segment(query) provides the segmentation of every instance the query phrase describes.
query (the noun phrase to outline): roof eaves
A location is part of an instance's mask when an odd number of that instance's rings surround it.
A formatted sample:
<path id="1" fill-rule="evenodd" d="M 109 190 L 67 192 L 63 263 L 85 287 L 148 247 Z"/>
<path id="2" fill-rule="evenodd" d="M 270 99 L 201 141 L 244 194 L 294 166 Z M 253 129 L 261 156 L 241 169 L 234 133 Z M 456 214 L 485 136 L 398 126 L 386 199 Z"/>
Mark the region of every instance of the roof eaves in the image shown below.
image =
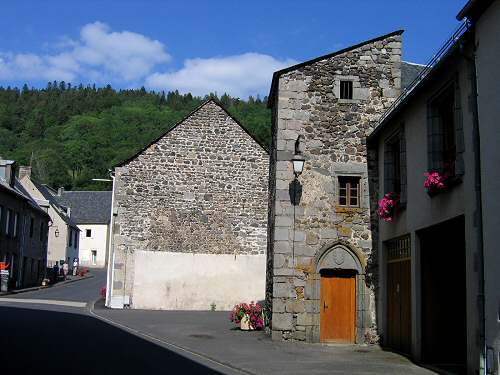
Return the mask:
<path id="1" fill-rule="evenodd" d="M 411 89 L 396 107 L 395 107 L 388 113 L 367 138 L 367 143 L 371 143 L 377 138 L 379 134 L 386 126 L 388 122 L 389 122 L 402 111 L 415 95 L 423 89 L 424 89 L 428 82 L 434 77 L 436 73 L 443 64 L 448 61 L 452 54 L 456 50 L 457 46 L 455 45 L 448 50 L 445 56 L 436 63 L 427 73 L 421 80 L 418 84 Z"/>
<path id="2" fill-rule="evenodd" d="M 400 35 L 404 32 L 403 28 L 390 33 L 382 35 L 372 39 L 364 41 L 355 45 L 324 55 L 303 62 L 280 70 L 273 73 L 273 76 L 267 104 L 268 108 L 272 108 L 274 101 L 274 97 L 279 76 L 285 73 L 287 73 L 320 61 L 348 52 L 361 47 L 367 44 L 373 43 L 387 38 L 396 35 Z"/>
<path id="3" fill-rule="evenodd" d="M 468 20 L 473 21 L 480 17 L 485 10 L 492 4 L 494 0 L 469 0 L 459 12 L 456 17 L 457 20 L 461 21 L 465 18 L 470 19 Z"/>

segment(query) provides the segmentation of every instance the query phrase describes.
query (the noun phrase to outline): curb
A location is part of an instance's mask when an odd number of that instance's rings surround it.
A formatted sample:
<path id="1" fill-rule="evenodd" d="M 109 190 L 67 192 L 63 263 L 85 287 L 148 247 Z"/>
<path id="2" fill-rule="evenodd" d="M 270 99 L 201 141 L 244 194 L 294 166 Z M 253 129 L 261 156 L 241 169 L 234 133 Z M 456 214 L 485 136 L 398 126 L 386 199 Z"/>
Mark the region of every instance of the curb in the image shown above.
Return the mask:
<path id="1" fill-rule="evenodd" d="M 88 308 L 89 314 L 97 319 L 112 325 L 147 340 L 163 344 L 163 345 L 174 349 L 177 353 L 182 352 L 186 353 L 193 357 L 201 358 L 203 360 L 214 364 L 240 374 L 251 375 L 258 375 L 258 374 L 234 366 L 229 363 L 222 362 L 209 356 L 171 342 L 169 342 L 144 332 L 132 327 L 98 315 L 94 310 L 95 304 L 102 298 L 99 298 L 87 304 Z M 206 365 L 204 362 L 200 364 Z"/>
<path id="2" fill-rule="evenodd" d="M 5 292 L 0 293 L 0 297 L 10 295 L 20 294 L 23 293 L 35 291 L 43 289 L 47 289 L 59 286 L 61 286 L 75 282 L 87 279 L 92 278 L 95 276 L 93 275 L 90 275 L 80 278 L 63 281 L 58 283 L 45 286 L 39 286 L 16 290 Z"/>

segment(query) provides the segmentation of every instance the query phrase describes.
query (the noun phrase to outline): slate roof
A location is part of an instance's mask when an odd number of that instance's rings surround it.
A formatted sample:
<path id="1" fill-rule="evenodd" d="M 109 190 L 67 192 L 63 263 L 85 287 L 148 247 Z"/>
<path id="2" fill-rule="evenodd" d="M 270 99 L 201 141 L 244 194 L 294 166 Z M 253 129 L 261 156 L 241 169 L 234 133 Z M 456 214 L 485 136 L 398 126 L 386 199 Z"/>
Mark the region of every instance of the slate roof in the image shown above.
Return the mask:
<path id="1" fill-rule="evenodd" d="M 425 68 L 425 65 L 423 65 L 407 62 L 402 62 L 401 67 L 401 90 L 408 88 L 410 85 Z"/>
<path id="2" fill-rule="evenodd" d="M 10 186 L 4 178 L 0 178 L 0 189 L 1 189 L 15 196 L 19 199 L 25 200 L 31 207 L 32 209 L 37 211 L 45 216 L 50 220 L 50 218 L 47 212 L 41 208 L 31 196 L 24 188 L 17 179 L 15 179 L 14 186 Z"/>
<path id="3" fill-rule="evenodd" d="M 78 224 L 107 224 L 110 222 L 112 191 L 65 191 L 55 197 L 59 204 L 70 208 L 71 214 L 71 218 Z"/>
<path id="4" fill-rule="evenodd" d="M 67 208 L 63 206 L 58 202 L 56 194 L 58 194 L 54 190 L 45 184 L 41 184 L 31 179 L 31 181 L 39 191 L 42 195 L 51 205 L 55 207 L 56 211 L 65 223 L 69 225 L 78 230 L 77 224 L 73 218 L 71 214 L 69 218 L 64 212 L 67 212 Z"/>

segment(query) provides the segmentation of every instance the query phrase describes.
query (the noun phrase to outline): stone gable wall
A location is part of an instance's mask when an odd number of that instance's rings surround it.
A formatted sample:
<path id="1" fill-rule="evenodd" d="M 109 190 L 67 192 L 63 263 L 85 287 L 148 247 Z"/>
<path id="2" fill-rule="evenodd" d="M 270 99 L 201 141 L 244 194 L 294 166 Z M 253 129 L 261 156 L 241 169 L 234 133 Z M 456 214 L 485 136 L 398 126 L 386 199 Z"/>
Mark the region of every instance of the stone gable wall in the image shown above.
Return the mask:
<path id="1" fill-rule="evenodd" d="M 312 342 L 319 341 L 319 275 L 317 268 L 318 254 L 339 243 L 356 255 L 364 266 L 364 273 L 357 276 L 357 341 L 364 341 L 364 337 L 375 323 L 376 255 L 372 255 L 367 167 L 366 136 L 372 131 L 380 116 L 400 93 L 401 77 L 401 35 L 394 35 L 358 48 L 299 68 L 281 76 L 274 104 L 277 113 L 273 123 L 274 132 L 271 174 L 275 181 L 275 190 L 270 196 L 274 205 L 274 214 L 271 219 L 273 268 L 267 272 L 272 276 L 272 320 L 273 338 L 303 340 Z M 306 162 L 303 174 L 299 178 L 302 188 L 301 204 L 294 209 L 290 202 L 289 186 L 293 178 L 291 159 L 294 153 L 295 141 L 300 134 L 304 137 Z M 359 209 L 338 206 L 338 176 L 360 176 L 361 202 Z M 340 80 L 352 80 L 354 88 L 353 100 L 339 99 Z"/>
<path id="2" fill-rule="evenodd" d="M 267 236 L 267 206 L 269 157 L 266 151 L 253 139 L 215 102 L 210 101 L 128 163 L 116 169 L 115 204 L 115 220 L 113 242 L 115 250 L 115 277 L 114 292 L 118 293 L 124 287 L 128 296 L 133 294 L 134 273 L 137 269 L 134 253 L 138 251 L 152 251 L 169 253 L 222 254 L 240 255 L 256 255 L 265 256 Z"/>
<path id="3" fill-rule="evenodd" d="M 142 250 L 180 252 L 238 254 L 265 254 L 266 244 L 267 212 L 266 208 L 267 192 L 268 155 L 248 134 L 215 103 L 210 102 L 128 164 L 119 170 L 121 183 L 116 196 L 120 218 L 120 235 L 130 238 Z"/>

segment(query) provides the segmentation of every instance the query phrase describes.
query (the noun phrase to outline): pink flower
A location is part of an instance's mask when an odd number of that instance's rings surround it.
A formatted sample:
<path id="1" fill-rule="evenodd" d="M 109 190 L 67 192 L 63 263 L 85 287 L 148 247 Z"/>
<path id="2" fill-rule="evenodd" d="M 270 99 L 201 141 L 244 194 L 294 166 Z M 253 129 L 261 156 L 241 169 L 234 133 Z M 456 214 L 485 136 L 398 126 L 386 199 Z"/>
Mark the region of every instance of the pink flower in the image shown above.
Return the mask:
<path id="1" fill-rule="evenodd" d="M 396 207 L 399 202 L 399 195 L 395 193 L 391 192 L 384 195 L 384 196 L 378 203 L 377 213 L 379 217 L 385 221 L 390 222 L 392 221 L 394 216 Z"/>
<path id="2" fill-rule="evenodd" d="M 446 186 L 446 177 L 438 172 L 433 171 L 435 172 L 427 172 L 423 174 L 427 177 L 424 183 L 424 187 L 429 190 L 433 189 L 440 190 L 444 189 Z"/>

